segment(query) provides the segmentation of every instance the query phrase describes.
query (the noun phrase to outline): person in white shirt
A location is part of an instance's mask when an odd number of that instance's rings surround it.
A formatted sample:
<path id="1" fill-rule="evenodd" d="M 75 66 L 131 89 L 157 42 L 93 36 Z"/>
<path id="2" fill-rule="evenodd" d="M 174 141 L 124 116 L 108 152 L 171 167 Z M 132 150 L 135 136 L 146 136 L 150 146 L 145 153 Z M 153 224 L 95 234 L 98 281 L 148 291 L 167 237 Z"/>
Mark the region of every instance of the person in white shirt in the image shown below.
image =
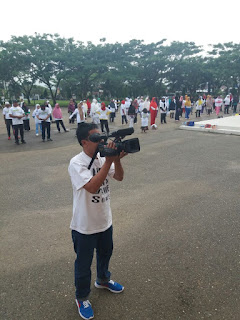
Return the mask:
<path id="1" fill-rule="evenodd" d="M 131 104 L 132 99 L 129 99 L 127 96 L 125 99 L 125 104 L 126 114 L 128 114 L 128 110 Z"/>
<path id="2" fill-rule="evenodd" d="M 196 103 L 196 117 L 198 117 L 199 116 L 200 118 L 200 113 L 202 110 L 203 102 L 202 97 L 199 97 L 198 101 Z"/>
<path id="3" fill-rule="evenodd" d="M 5 103 L 5 107 L 3 109 L 3 117 L 6 125 L 8 137 L 8 140 L 12 139 L 11 138 L 11 134 L 10 130 L 12 125 L 12 119 L 9 115 L 10 108 L 10 104 L 7 100 Z"/>
<path id="4" fill-rule="evenodd" d="M 100 115 L 99 116 L 101 126 L 101 130 L 103 134 L 104 132 L 104 126 L 108 135 L 109 133 L 108 120 L 108 116 L 111 112 L 111 111 L 108 107 L 107 109 L 104 102 L 102 102 L 101 105 L 101 109 L 98 111 L 96 112 Z"/>
<path id="5" fill-rule="evenodd" d="M 142 132 L 146 133 L 146 130 L 148 130 L 148 128 L 149 114 L 146 108 L 143 108 L 143 110 L 141 114 L 141 126 Z"/>
<path id="6" fill-rule="evenodd" d="M 166 119 L 167 107 L 165 98 L 163 97 L 160 102 L 159 104 L 160 112 L 160 118 L 161 124 L 164 123 L 166 123 Z"/>
<path id="7" fill-rule="evenodd" d="M 125 100 L 122 100 L 120 108 L 120 112 L 122 119 L 122 125 L 124 124 L 124 120 L 126 124 L 128 123 L 127 119 L 127 115 L 125 103 Z"/>
<path id="8" fill-rule="evenodd" d="M 25 116 L 25 114 L 23 110 L 19 105 L 18 101 L 16 100 L 13 101 L 13 106 L 11 107 L 9 111 L 9 115 L 12 119 L 12 123 L 14 131 L 15 137 L 15 142 L 18 146 L 19 145 L 18 130 L 20 131 L 21 141 L 24 145 L 26 143 L 24 139 L 23 120 L 23 119 Z"/>
<path id="9" fill-rule="evenodd" d="M 92 308 L 88 298 L 90 293 L 91 279 L 91 266 L 95 247 L 97 255 L 97 278 L 95 283 L 95 287 L 108 290 L 115 293 L 119 293 L 123 291 L 124 287 L 118 283 L 111 280 L 111 274 L 109 270 L 109 264 L 113 249 L 112 228 L 112 214 L 110 204 L 110 194 L 109 179 L 113 178 L 118 181 L 122 181 L 124 176 L 124 171 L 121 162 L 121 158 L 126 155 L 122 151 L 119 156 L 101 157 L 99 153 L 96 154 L 98 147 L 98 143 L 91 141 L 91 135 L 100 133 L 96 124 L 81 123 L 77 131 L 77 136 L 79 143 L 84 150 L 71 159 L 68 169 L 72 184 L 73 192 L 73 214 L 70 226 L 72 233 L 72 238 L 76 255 L 75 266 L 75 274 L 76 302 L 80 316 L 85 319 L 91 319 L 94 317 Z M 106 147 L 115 149 L 115 144 L 110 141 Z"/>
<path id="10" fill-rule="evenodd" d="M 85 120 L 87 118 L 87 114 L 88 108 L 87 101 L 85 100 L 83 100 L 83 105 L 82 106 L 84 114 Z"/>
<path id="11" fill-rule="evenodd" d="M 70 120 L 74 117 L 76 116 L 77 118 L 78 128 L 80 124 L 81 123 L 85 122 L 85 115 L 83 107 L 83 103 L 81 100 L 80 103 L 78 103 L 77 107 L 74 112 L 70 115 L 69 120 Z"/>
<path id="12" fill-rule="evenodd" d="M 139 110 L 141 116 L 144 108 L 144 100 L 142 96 L 139 101 Z"/>
<path id="13" fill-rule="evenodd" d="M 222 97 L 220 96 L 218 96 L 215 100 L 215 107 L 216 115 L 218 116 L 222 107 L 223 103 Z"/>
<path id="14" fill-rule="evenodd" d="M 111 110 L 110 117 L 110 122 L 114 122 L 114 119 L 116 115 L 116 105 L 114 101 L 114 99 L 112 99 L 109 106 L 110 112 Z"/>
<path id="15" fill-rule="evenodd" d="M 50 112 L 50 123 L 52 120 L 52 107 L 48 99 L 45 103 L 45 106 L 49 108 Z"/>
<path id="16" fill-rule="evenodd" d="M 150 110 L 150 101 L 149 97 L 146 97 L 145 102 L 144 100 L 143 108 L 146 108 L 149 114 Z"/>
<path id="17" fill-rule="evenodd" d="M 98 125 L 100 124 L 99 114 L 100 108 L 98 103 L 96 99 L 93 99 L 91 104 L 90 117 L 92 118 L 92 122 Z"/>
<path id="18" fill-rule="evenodd" d="M 224 100 L 224 114 L 229 114 L 229 108 L 231 103 L 230 96 L 231 95 L 227 95 Z"/>
<path id="19" fill-rule="evenodd" d="M 39 104 L 36 104 L 36 107 L 32 114 L 32 116 L 35 120 L 35 130 L 36 136 L 39 136 L 39 126 L 42 133 L 42 126 L 41 122 L 37 117 L 39 109 L 41 108 Z"/>
<path id="20" fill-rule="evenodd" d="M 42 141 L 45 142 L 45 132 L 47 129 L 47 141 L 52 141 L 51 136 L 50 138 L 51 123 L 50 118 L 51 114 L 50 110 L 46 105 L 42 105 L 38 112 L 37 117 L 40 122 L 41 122 L 42 126 Z"/>

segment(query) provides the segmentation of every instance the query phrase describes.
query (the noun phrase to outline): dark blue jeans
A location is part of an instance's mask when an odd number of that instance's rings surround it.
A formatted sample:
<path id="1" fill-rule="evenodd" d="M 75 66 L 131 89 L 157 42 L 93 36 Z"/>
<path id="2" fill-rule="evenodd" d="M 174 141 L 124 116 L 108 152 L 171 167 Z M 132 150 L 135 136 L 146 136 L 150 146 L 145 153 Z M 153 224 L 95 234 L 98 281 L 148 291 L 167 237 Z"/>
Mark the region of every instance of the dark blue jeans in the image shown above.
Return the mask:
<path id="1" fill-rule="evenodd" d="M 77 256 L 75 263 L 75 276 L 76 298 L 80 300 L 86 300 L 90 294 L 91 276 L 91 266 L 95 247 L 96 248 L 97 260 L 97 281 L 100 283 L 105 283 L 109 281 L 111 274 L 108 269 L 110 260 L 112 253 L 113 249 L 112 230 L 112 225 L 110 228 L 103 232 L 88 235 L 82 234 L 72 229 L 72 238 L 75 252 Z"/>
<path id="2" fill-rule="evenodd" d="M 188 119 L 189 119 L 189 115 L 191 111 L 191 107 L 185 107 L 185 118 Z"/>

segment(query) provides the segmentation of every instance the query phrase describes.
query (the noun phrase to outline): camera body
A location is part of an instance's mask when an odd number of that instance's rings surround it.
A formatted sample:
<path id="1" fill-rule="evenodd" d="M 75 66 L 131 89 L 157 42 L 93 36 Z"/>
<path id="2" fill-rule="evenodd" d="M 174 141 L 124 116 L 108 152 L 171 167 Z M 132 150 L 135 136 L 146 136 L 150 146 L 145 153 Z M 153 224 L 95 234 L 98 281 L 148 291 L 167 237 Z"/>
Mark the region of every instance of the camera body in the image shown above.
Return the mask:
<path id="1" fill-rule="evenodd" d="M 98 148 L 101 157 L 105 157 L 114 156 L 118 155 L 123 151 L 127 153 L 132 153 L 139 152 L 140 148 L 139 139 L 137 138 L 130 139 L 123 141 L 122 140 L 126 135 L 130 135 L 134 132 L 134 128 L 130 128 L 126 129 L 122 129 L 114 132 L 112 134 L 108 136 L 95 133 L 90 136 L 89 135 L 89 140 L 93 142 L 98 142 Z M 107 139 L 112 137 L 116 139 L 113 140 L 116 146 L 116 149 L 108 148 L 106 147 L 107 143 Z"/>
<path id="2" fill-rule="evenodd" d="M 132 138 L 134 139 L 130 139 L 123 141 L 118 141 L 120 142 L 114 141 L 117 149 L 107 148 L 106 147 L 107 143 L 101 143 L 99 144 L 99 148 L 100 156 L 102 157 L 106 157 L 118 155 L 123 151 L 127 153 L 132 153 L 139 152 L 140 150 L 139 139 L 137 138 Z"/>

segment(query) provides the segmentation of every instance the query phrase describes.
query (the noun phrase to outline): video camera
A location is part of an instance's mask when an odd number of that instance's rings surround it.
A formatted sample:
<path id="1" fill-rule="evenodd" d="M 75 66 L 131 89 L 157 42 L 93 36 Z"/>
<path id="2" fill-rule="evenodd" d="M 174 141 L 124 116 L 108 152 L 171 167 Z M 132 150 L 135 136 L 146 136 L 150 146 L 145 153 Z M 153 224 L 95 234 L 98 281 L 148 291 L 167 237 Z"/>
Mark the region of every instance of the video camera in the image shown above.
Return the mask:
<path id="1" fill-rule="evenodd" d="M 99 143 L 98 148 L 101 157 L 105 157 L 114 156 L 118 155 L 123 151 L 127 153 L 132 153 L 139 152 L 140 148 L 139 139 L 135 138 L 123 141 L 122 140 L 126 135 L 130 135 L 134 132 L 134 128 L 127 128 L 125 129 L 121 129 L 114 132 L 113 131 L 111 135 L 101 135 L 97 133 L 95 133 L 89 136 L 89 140 L 96 143 Z M 112 141 L 116 144 L 116 149 L 108 148 L 106 147 L 108 138 L 116 138 Z"/>

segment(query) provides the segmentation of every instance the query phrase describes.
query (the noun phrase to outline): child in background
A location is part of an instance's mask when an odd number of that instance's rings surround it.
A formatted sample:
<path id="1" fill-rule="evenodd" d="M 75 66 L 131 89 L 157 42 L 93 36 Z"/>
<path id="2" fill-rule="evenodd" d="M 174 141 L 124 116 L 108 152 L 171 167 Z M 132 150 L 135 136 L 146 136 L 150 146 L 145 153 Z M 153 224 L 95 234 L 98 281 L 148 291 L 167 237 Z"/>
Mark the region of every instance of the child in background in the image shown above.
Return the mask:
<path id="1" fill-rule="evenodd" d="M 144 108 L 141 114 L 141 126 L 142 132 L 146 133 L 146 130 L 148 130 L 148 124 L 149 114 L 147 108 Z"/>
<path id="2" fill-rule="evenodd" d="M 41 121 L 37 118 L 38 112 L 40 108 L 40 105 L 38 104 L 36 104 L 36 107 L 34 111 L 33 112 L 32 116 L 35 120 L 35 128 L 36 136 L 39 136 L 39 126 L 42 133 L 42 126 Z"/>

